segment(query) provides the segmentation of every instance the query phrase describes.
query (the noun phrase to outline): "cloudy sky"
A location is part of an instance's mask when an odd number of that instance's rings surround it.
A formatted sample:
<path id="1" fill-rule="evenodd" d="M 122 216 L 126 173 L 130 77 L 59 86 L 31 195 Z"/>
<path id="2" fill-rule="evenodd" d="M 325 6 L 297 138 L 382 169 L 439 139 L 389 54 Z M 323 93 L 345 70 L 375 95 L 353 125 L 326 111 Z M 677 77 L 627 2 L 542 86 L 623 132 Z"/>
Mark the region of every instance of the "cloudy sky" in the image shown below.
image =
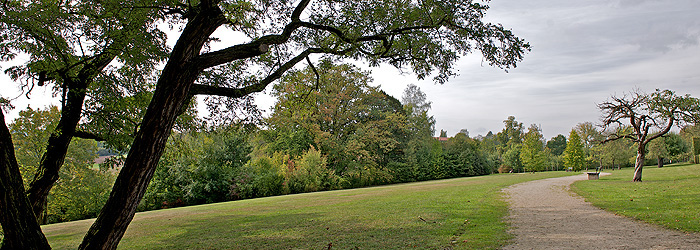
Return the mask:
<path id="1" fill-rule="evenodd" d="M 445 129 L 451 137 L 461 129 L 468 129 L 471 136 L 500 131 L 503 127 L 502 121 L 512 115 L 526 126 L 538 123 L 547 139 L 560 134 L 568 135 L 571 128 L 581 122 L 598 122 L 601 115 L 596 105 L 612 96 L 638 89 L 649 93 L 657 89 L 671 89 L 680 94 L 689 94 L 700 98 L 700 1 L 692 0 L 493 0 L 486 18 L 491 22 L 502 24 L 530 43 L 533 49 L 517 67 L 507 73 L 484 64 L 479 54 L 464 58 L 457 64 L 460 75 L 444 85 L 436 85 L 431 81 L 418 81 L 413 75 L 399 75 L 398 71 L 388 66 L 373 69 L 375 82 L 391 95 L 399 98 L 407 84 L 417 84 L 433 103 L 431 113 L 437 120 L 436 130 Z M 4 98 L 14 87 L 3 75 L 0 82 Z M 20 98 L 13 103 L 18 107 L 10 116 L 28 105 Z M 270 99 L 261 97 L 260 107 L 269 110 Z M 34 98 L 33 102 L 42 103 L 44 98 Z"/>
<path id="2" fill-rule="evenodd" d="M 547 139 L 560 134 L 568 135 L 572 127 L 581 122 L 599 122 L 601 114 L 595 105 L 614 95 L 620 95 L 638 88 L 646 92 L 652 92 L 656 89 L 668 89 L 700 98 L 700 0 L 619 0 L 615 1 L 605 0 L 492 0 L 487 16 L 488 20 L 512 29 L 514 33 L 530 42 L 534 48 L 517 67 L 508 73 L 481 63 L 481 55 L 464 58 L 458 65 L 460 75 L 444 85 L 436 85 L 429 81 L 418 81 L 412 76 L 401 76 L 402 82 L 397 81 L 396 72 L 389 69 L 375 70 L 374 79 L 390 94 L 400 98 L 402 89 L 408 82 L 417 84 L 433 103 L 431 112 L 437 120 L 436 130 L 445 129 L 451 137 L 461 129 L 468 129 L 471 136 L 484 135 L 489 131 L 498 132 L 503 128 L 503 120 L 512 115 L 527 127 L 531 124 L 540 125 Z"/>

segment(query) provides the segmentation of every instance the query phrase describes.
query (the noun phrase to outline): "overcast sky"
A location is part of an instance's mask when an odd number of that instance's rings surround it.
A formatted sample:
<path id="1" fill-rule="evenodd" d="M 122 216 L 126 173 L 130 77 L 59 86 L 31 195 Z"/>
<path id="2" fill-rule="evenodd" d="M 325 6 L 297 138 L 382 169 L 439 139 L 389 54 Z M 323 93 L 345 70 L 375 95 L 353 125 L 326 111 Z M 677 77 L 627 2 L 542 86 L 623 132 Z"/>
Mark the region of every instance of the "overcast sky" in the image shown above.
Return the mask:
<path id="1" fill-rule="evenodd" d="M 597 123 L 601 116 L 595 105 L 613 96 L 638 89 L 649 93 L 657 89 L 671 89 L 680 94 L 689 94 L 700 98 L 700 1 L 696 0 L 527 0 L 493 0 L 486 18 L 491 22 L 500 23 L 531 44 L 533 49 L 518 66 L 507 73 L 484 64 L 479 53 L 462 59 L 457 65 L 460 75 L 443 85 L 436 85 L 431 81 L 417 81 L 413 75 L 399 75 L 398 71 L 388 66 L 373 68 L 375 84 L 380 84 L 386 92 L 400 99 L 403 89 L 410 83 L 418 85 L 433 103 L 431 113 L 437 120 L 436 130 L 445 129 L 451 137 L 461 129 L 468 129 L 471 136 L 484 135 L 489 131 L 498 132 L 503 128 L 503 120 L 512 115 L 527 127 L 531 124 L 540 125 L 547 139 L 560 134 L 567 135 L 571 128 L 579 123 L 588 121 Z M 2 97 L 12 97 L 8 93 L 14 86 L 2 75 Z M 26 107 L 26 101 L 17 99 L 15 112 Z M 260 108 L 269 109 L 270 100 L 261 97 Z"/>
<path id="2" fill-rule="evenodd" d="M 374 79 L 389 93 L 400 98 L 402 90 L 408 82 L 417 84 L 433 103 L 431 112 L 437 120 L 436 130 L 445 129 L 451 137 L 461 129 L 468 129 L 471 136 L 484 135 L 489 131 L 498 132 L 504 127 L 503 120 L 512 115 L 527 127 L 531 124 L 540 124 L 546 139 L 562 134 L 568 137 L 568 133 L 576 124 L 587 121 L 598 123 L 602 115 L 595 105 L 614 95 L 620 95 L 638 88 L 646 92 L 653 92 L 656 88 L 673 90 L 679 93 L 700 97 L 700 0 L 646 0 L 585 0 L 492 0 L 487 16 L 489 22 L 500 23 L 531 44 L 532 50 L 519 65 L 508 73 L 481 63 L 481 55 L 464 58 L 458 65 L 460 75 L 444 85 L 436 85 L 429 81 L 417 82 L 413 76 L 403 76 L 400 83 L 393 70 L 375 70 Z"/>

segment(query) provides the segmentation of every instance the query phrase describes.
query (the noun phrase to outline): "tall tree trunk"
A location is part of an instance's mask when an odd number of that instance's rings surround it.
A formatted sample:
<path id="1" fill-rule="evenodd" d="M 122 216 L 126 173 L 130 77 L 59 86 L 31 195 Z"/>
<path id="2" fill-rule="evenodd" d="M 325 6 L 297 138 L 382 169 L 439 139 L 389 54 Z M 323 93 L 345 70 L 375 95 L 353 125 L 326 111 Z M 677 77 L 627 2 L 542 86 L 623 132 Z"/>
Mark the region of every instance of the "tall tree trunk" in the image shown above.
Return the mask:
<path id="1" fill-rule="evenodd" d="M 169 60 L 161 74 L 155 91 L 122 169 L 114 185 L 110 196 L 98 217 L 87 233 L 78 249 L 115 249 L 123 236 L 136 211 L 137 206 L 142 198 L 153 175 L 175 121 L 183 106 L 190 97 L 189 91 L 199 74 L 198 65 L 193 65 L 191 59 L 199 54 L 203 45 L 212 33 L 221 25 L 227 21 L 218 7 L 201 10 L 188 22 L 172 52 Z"/>
<path id="2" fill-rule="evenodd" d="M 639 147 L 638 147 L 636 160 L 635 163 L 635 169 L 634 173 L 633 182 L 641 182 L 642 180 L 642 171 L 644 163 L 645 157 L 645 146 L 641 142 Z"/>
<path id="3" fill-rule="evenodd" d="M 61 111 L 61 117 L 54 131 L 49 138 L 46 150 L 43 155 L 34 178 L 30 184 L 27 193 L 31 206 L 38 221 L 43 221 L 44 211 L 46 209 L 47 199 L 51 189 L 59 177 L 59 171 L 63 164 L 71 141 L 74 133 L 79 122 L 86 93 L 87 83 L 67 80 L 66 84 L 70 87 L 66 99 Z"/>
<path id="4" fill-rule="evenodd" d="M 657 164 L 658 168 L 662 168 L 664 165 L 664 158 L 662 157 L 657 157 Z"/>
<path id="5" fill-rule="evenodd" d="M 5 119 L 4 115 L 0 110 L 0 220 L 0 224 L 3 230 L 4 238 L 2 243 L 0 249 L 51 249 L 32 211 L 24 189 L 23 182 L 15 155 L 10 132 L 5 123 Z"/>

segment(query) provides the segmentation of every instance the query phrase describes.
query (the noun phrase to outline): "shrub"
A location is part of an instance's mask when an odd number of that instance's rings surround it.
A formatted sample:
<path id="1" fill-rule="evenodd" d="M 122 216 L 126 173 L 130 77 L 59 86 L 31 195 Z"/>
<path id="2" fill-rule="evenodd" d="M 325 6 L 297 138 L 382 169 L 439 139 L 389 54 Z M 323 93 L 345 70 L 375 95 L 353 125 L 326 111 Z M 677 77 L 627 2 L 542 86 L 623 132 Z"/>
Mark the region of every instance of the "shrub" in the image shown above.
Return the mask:
<path id="1" fill-rule="evenodd" d="M 304 153 L 296 163 L 290 161 L 290 165 L 287 173 L 286 186 L 289 193 L 296 193 L 311 192 L 325 190 L 331 190 L 340 188 L 340 178 L 335 175 L 334 171 L 327 168 L 327 163 L 326 159 L 319 150 L 312 147 Z"/>

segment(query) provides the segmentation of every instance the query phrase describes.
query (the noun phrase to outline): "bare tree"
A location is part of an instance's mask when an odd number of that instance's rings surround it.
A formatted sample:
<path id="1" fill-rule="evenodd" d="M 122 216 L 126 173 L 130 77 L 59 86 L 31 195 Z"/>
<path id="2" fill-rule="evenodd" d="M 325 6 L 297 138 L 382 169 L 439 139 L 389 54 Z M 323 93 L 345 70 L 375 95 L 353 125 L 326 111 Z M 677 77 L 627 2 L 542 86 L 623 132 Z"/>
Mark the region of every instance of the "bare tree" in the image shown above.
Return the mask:
<path id="1" fill-rule="evenodd" d="M 680 96 L 669 90 L 657 90 L 649 95 L 638 90 L 631 92 L 620 97 L 612 96 L 610 100 L 597 105 L 603 113 L 603 128 L 626 126 L 627 121 L 632 129 L 617 129 L 615 133 L 611 133 L 602 143 L 622 139 L 628 139 L 638 144 L 633 181 L 642 181 L 642 172 L 646 151 L 646 145 L 653 140 L 662 136 L 669 132 L 673 126 L 680 126 L 684 124 L 697 122 L 700 115 L 700 103 L 698 99 L 687 95 Z"/>

